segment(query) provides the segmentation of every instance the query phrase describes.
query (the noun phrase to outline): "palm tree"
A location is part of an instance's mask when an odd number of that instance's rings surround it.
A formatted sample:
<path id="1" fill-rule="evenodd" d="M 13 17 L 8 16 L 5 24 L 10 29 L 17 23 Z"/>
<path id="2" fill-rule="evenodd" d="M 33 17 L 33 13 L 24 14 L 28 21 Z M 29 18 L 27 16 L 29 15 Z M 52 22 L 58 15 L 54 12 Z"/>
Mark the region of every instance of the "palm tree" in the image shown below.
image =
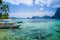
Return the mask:
<path id="1" fill-rule="evenodd" d="M 1 8 L 2 2 L 2 1 L 3 0 L 0 0 L 0 20 L 2 16 Z"/>
<path id="2" fill-rule="evenodd" d="M 2 4 L 2 8 L 1 6 L 2 12 L 4 12 L 4 14 L 5 14 L 9 12 L 9 6 L 6 4 Z"/>
<path id="3" fill-rule="evenodd" d="M 0 4 L 2 4 L 2 0 L 0 0 Z"/>
<path id="4" fill-rule="evenodd" d="M 0 13 L 0 20 L 2 17 L 2 13 Z"/>
<path id="5" fill-rule="evenodd" d="M 9 15 L 8 14 L 9 10 L 9 6 L 6 4 L 2 4 L 2 7 L 1 7 L 3 14 L 2 18 L 5 19 L 7 19 Z"/>
<path id="6" fill-rule="evenodd" d="M 9 7 L 6 3 L 1 0 L 0 1 L 0 13 L 2 14 L 2 18 L 5 19 L 7 19 L 9 15 L 8 16 L 9 11 Z"/>

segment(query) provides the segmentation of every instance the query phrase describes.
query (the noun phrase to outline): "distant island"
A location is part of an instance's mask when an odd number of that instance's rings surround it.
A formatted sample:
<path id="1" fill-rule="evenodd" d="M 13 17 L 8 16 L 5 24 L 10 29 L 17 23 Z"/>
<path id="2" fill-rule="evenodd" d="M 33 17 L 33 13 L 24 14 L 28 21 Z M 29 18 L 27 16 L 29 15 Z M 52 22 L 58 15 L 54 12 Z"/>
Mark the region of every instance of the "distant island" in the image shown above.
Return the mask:
<path id="1" fill-rule="evenodd" d="M 28 16 L 27 19 L 60 19 L 60 7 L 56 9 L 55 15 L 54 15 L 51 17 L 52 16 L 45 15 L 41 17 L 40 16 L 34 16 L 30 18 Z M 24 18 L 9 17 L 9 19 L 24 19 Z M 26 18 L 25 19 L 26 19 Z"/>
<path id="2" fill-rule="evenodd" d="M 28 16 L 27 19 L 60 19 L 60 7 L 58 8 L 57 9 L 55 13 L 56 14 L 51 17 L 47 15 L 46 15 L 42 17 L 38 16 L 34 16 L 30 18 Z"/>
<path id="3" fill-rule="evenodd" d="M 42 17 L 38 16 L 34 16 L 30 19 L 50 19 L 51 17 L 47 15 L 46 15 Z"/>

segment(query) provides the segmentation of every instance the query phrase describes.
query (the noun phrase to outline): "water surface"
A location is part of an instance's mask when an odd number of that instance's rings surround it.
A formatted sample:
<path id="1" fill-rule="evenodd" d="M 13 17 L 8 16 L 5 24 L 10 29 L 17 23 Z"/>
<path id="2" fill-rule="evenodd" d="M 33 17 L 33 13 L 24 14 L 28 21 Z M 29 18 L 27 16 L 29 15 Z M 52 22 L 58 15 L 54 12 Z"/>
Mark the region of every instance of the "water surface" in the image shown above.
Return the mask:
<path id="1" fill-rule="evenodd" d="M 4 39 L 9 40 L 60 40 L 60 20 L 54 19 L 14 19 L 15 22 L 19 22 L 22 21 L 24 23 L 17 23 L 15 24 L 21 25 L 19 29 L 0 29 L 0 39 L 2 40 L 2 39 L 6 40 Z"/>

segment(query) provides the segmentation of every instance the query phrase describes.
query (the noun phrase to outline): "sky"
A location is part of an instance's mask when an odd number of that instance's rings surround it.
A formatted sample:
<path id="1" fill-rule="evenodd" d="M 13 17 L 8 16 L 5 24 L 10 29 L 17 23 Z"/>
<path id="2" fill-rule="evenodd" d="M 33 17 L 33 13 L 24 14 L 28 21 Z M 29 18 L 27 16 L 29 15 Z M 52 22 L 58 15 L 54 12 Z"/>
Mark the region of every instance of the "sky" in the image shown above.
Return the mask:
<path id="1" fill-rule="evenodd" d="M 2 0 L 7 3 L 5 4 L 8 4 L 10 9 L 10 11 L 9 16 L 12 17 L 18 17 L 25 18 L 35 16 L 41 16 L 41 17 L 45 15 L 52 16 L 54 15 L 57 8 L 60 7 L 60 0 Z"/>

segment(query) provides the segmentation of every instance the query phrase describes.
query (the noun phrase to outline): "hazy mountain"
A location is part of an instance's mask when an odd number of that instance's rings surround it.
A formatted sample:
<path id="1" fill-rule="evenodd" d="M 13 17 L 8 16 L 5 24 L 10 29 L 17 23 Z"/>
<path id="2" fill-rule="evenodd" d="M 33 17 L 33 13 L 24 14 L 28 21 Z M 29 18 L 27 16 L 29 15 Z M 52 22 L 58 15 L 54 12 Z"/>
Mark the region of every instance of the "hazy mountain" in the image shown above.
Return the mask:
<path id="1" fill-rule="evenodd" d="M 51 17 L 47 15 L 46 15 L 41 18 L 43 19 L 50 19 Z"/>
<path id="2" fill-rule="evenodd" d="M 30 19 L 50 19 L 51 17 L 47 15 L 46 15 L 42 17 L 38 16 L 34 16 Z"/>

